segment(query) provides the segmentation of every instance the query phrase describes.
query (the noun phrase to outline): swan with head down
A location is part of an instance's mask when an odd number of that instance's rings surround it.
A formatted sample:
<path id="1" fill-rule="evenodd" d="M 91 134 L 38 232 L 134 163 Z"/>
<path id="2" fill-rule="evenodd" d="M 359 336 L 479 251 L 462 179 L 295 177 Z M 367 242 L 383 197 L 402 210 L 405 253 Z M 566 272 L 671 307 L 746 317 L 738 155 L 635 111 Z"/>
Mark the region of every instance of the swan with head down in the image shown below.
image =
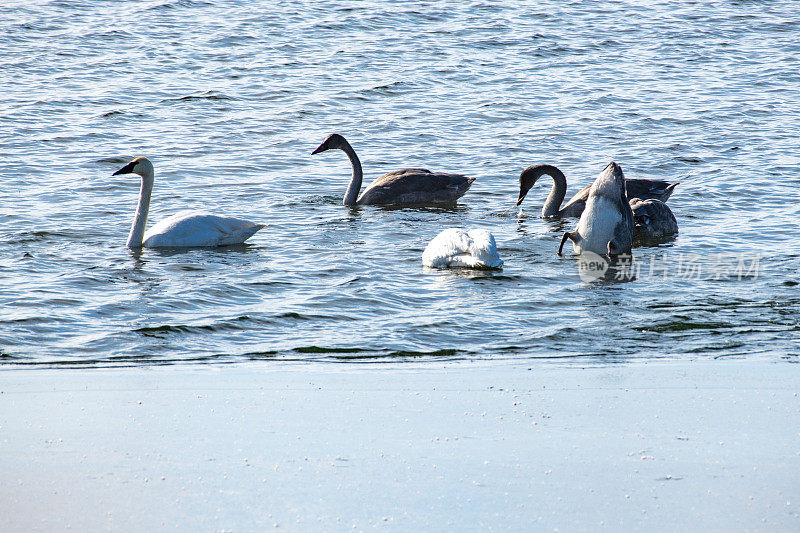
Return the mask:
<path id="1" fill-rule="evenodd" d="M 406 205 L 451 204 L 466 193 L 475 179 L 458 174 L 440 173 L 418 168 L 409 168 L 388 173 L 376 179 L 358 196 L 362 184 L 363 174 L 361 163 L 354 150 L 345 138 L 337 134 L 331 134 L 313 151 L 311 155 L 332 149 L 339 149 L 345 152 L 351 163 L 353 171 L 351 180 L 342 203 L 347 206 L 360 205 Z"/>
<path id="2" fill-rule="evenodd" d="M 632 198 L 629 202 L 634 218 L 634 243 L 638 246 L 662 242 L 674 237 L 678 232 L 678 224 L 671 210 L 664 202 L 654 199 L 643 200 L 639 198 Z"/>
<path id="3" fill-rule="evenodd" d="M 490 232 L 484 229 L 472 229 L 467 231 L 457 228 L 448 228 L 439 233 L 426 247 L 422 255 L 423 265 L 430 268 L 444 269 L 449 268 L 498 269 L 502 267 L 503 262 L 498 253 L 495 238 Z"/>
<path id="4" fill-rule="evenodd" d="M 520 174 L 520 185 L 519 196 L 515 206 L 520 205 L 529 191 L 542 175 L 548 175 L 553 178 L 553 185 L 542 209 L 543 218 L 560 217 L 580 217 L 586 205 L 591 185 L 586 186 L 577 193 L 562 207 L 567 189 L 567 183 L 565 175 L 555 166 L 547 164 L 537 164 L 527 168 Z M 625 178 L 625 186 L 627 193 L 627 198 L 654 199 L 666 202 L 679 182 L 672 183 L 662 180 L 631 179 Z"/>
<path id="5" fill-rule="evenodd" d="M 626 194 L 626 182 L 621 167 L 612 161 L 603 170 L 590 187 L 585 206 L 575 230 L 564 234 L 558 250 L 560 256 L 564 245 L 568 239 L 572 241 L 575 254 L 590 252 L 603 256 L 610 256 L 630 253 L 633 243 L 634 219 Z"/>
<path id="6" fill-rule="evenodd" d="M 145 231 L 149 210 L 150 201 L 154 183 L 154 167 L 147 157 L 138 157 L 117 171 L 112 175 L 129 174 L 138 174 L 141 178 L 141 186 L 137 210 L 127 241 L 127 246 L 131 248 L 150 247 L 210 247 L 243 243 L 248 238 L 264 227 L 264 225 L 241 219 L 216 215 L 204 212 L 192 211 L 180 212 L 159 222 L 147 231 Z"/>

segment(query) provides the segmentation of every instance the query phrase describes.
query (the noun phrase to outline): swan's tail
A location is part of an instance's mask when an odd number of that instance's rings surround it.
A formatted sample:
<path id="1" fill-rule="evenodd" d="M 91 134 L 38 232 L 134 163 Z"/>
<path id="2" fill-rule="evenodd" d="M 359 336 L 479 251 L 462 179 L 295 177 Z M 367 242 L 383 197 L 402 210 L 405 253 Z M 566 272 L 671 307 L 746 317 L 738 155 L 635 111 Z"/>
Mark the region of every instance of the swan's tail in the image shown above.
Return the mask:
<path id="1" fill-rule="evenodd" d="M 660 196 L 660 198 L 659 198 L 662 202 L 666 202 L 670 197 L 674 190 L 676 186 L 680 184 L 680 182 L 676 182 L 669 185 Z"/>
<path id="2" fill-rule="evenodd" d="M 220 245 L 230 245 L 243 243 L 257 232 L 266 226 L 262 224 L 254 224 L 251 226 L 240 228 L 224 237 L 220 243 Z"/>

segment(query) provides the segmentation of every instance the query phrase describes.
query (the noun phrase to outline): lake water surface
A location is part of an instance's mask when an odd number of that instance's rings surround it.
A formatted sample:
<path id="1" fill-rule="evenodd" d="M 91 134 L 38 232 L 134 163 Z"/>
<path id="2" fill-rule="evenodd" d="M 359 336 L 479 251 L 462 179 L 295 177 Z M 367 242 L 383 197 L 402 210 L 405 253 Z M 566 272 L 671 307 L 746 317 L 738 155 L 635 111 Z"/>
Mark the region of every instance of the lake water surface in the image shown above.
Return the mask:
<path id="1" fill-rule="evenodd" d="M 134 365 L 261 360 L 397 362 L 406 358 L 439 360 L 576 358 L 584 362 L 617 362 L 662 357 L 752 357 L 796 361 L 800 353 L 800 254 L 797 249 L 800 175 L 800 21 L 795 1 L 637 2 L 224 2 L 148 0 L 127 2 L 6 2 L 0 9 L 0 70 L 3 76 L 0 104 L 0 363 L 8 365 Z M 565 172 L 572 192 L 589 183 L 611 159 L 621 164 L 628 177 L 681 181 L 669 202 L 681 229 L 673 242 L 634 250 L 638 276 L 585 283 L 573 258 L 555 256 L 561 236 L 576 220 L 546 221 L 539 214 L 550 185 L 546 178 L 532 190 L 520 211 L 499 214 L 515 201 L 520 170 L 537 162 L 553 163 Z M 268 226 L 242 247 L 135 252 L 124 247 L 138 196 L 138 176 L 110 174 L 138 154 L 149 157 L 157 169 L 150 224 L 183 209 L 205 209 L 260 221 Z M 419 166 L 478 178 L 455 208 L 350 208 L 340 205 L 351 171 L 342 152 L 310 153 L 332 131 L 346 135 L 363 162 L 367 181 L 394 169 Z M 435 271 L 422 268 L 420 256 L 427 242 L 447 226 L 492 230 L 506 265 L 502 272 Z"/>

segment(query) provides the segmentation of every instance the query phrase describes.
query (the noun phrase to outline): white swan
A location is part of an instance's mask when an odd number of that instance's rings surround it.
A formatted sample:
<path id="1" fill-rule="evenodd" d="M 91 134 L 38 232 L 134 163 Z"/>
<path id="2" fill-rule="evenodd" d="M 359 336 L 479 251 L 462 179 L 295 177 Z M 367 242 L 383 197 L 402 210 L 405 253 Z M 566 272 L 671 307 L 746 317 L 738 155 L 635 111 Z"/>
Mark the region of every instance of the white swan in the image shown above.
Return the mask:
<path id="1" fill-rule="evenodd" d="M 425 249 L 422 255 L 423 265 L 432 268 L 447 268 L 456 267 L 480 269 L 500 268 L 503 264 L 503 260 L 499 256 L 495 239 L 491 233 L 483 229 L 474 229 L 467 231 L 456 228 L 450 228 L 443 231 L 432 240 Z"/>
<path id="2" fill-rule="evenodd" d="M 587 251 L 603 256 L 630 254 L 633 242 L 634 221 L 632 211 L 627 199 L 625 179 L 621 167 L 614 162 L 610 162 L 591 185 L 586 202 L 586 206 L 581 215 L 576 230 L 564 234 L 558 250 L 558 255 L 562 254 L 562 249 L 567 239 L 572 241 L 575 254 L 579 255 Z"/>
<path id="3" fill-rule="evenodd" d="M 150 201 L 154 182 L 154 167 L 146 157 L 138 157 L 112 175 L 133 173 L 141 176 L 142 180 L 137 211 L 128 237 L 127 246 L 131 248 L 150 247 L 210 247 L 242 243 L 251 236 L 265 226 L 243 219 L 213 215 L 205 212 L 187 211 L 180 212 L 158 223 L 145 233 Z"/>

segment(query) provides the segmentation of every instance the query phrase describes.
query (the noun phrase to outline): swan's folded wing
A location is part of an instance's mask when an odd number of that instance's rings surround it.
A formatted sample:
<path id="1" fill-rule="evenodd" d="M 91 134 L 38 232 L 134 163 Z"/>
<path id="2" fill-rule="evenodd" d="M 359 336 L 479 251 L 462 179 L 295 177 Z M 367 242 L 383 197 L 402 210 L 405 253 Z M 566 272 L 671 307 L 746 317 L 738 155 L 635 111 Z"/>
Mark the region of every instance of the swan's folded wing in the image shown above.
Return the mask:
<path id="1" fill-rule="evenodd" d="M 626 191 L 628 199 L 639 198 L 643 200 L 650 199 L 660 200 L 666 202 L 679 182 L 669 182 L 662 180 L 653 180 L 633 178 L 625 178 Z M 561 216 L 580 217 L 585 207 L 591 185 L 591 183 L 576 193 L 559 211 Z"/>
<path id="2" fill-rule="evenodd" d="M 426 247 L 422 255 L 423 265 L 432 268 L 448 268 L 456 257 L 469 253 L 471 243 L 471 239 L 465 231 L 455 228 L 449 228 L 439 233 Z"/>
<path id="3" fill-rule="evenodd" d="M 630 206 L 632 210 L 635 225 L 634 230 L 634 239 L 637 244 L 655 243 L 667 237 L 671 237 L 678 233 L 678 224 L 670 208 L 662 201 L 653 199 L 645 200 L 635 198 L 630 200 Z"/>
<path id="4" fill-rule="evenodd" d="M 147 231 L 144 237 L 144 245 L 150 247 L 193 247 L 220 246 L 241 243 L 265 226 L 248 220 L 231 217 L 215 215 L 211 213 L 184 211 L 162 220 Z"/>
<path id="5" fill-rule="evenodd" d="M 580 216 L 585 208 L 591 186 L 591 184 L 578 191 L 560 210 L 561 216 L 580 217 Z"/>
<path id="6" fill-rule="evenodd" d="M 432 174 L 432 172 L 427 169 L 417 168 L 407 168 L 399 170 L 390 172 L 383 175 L 376 179 L 373 183 L 380 181 L 386 178 L 390 178 L 400 176 L 407 174 Z"/>
<path id="7" fill-rule="evenodd" d="M 679 182 L 668 182 L 664 180 L 654 180 L 631 178 L 633 179 L 626 178 L 627 199 L 639 198 L 643 200 L 652 199 L 660 200 L 666 202 Z"/>
<path id="8" fill-rule="evenodd" d="M 362 194 L 358 201 L 364 204 L 391 204 L 395 203 L 414 204 L 439 203 L 454 202 L 468 190 L 474 179 L 460 174 L 436 173 L 430 172 L 424 169 L 405 169 L 401 171 L 389 173 L 375 180 Z"/>

